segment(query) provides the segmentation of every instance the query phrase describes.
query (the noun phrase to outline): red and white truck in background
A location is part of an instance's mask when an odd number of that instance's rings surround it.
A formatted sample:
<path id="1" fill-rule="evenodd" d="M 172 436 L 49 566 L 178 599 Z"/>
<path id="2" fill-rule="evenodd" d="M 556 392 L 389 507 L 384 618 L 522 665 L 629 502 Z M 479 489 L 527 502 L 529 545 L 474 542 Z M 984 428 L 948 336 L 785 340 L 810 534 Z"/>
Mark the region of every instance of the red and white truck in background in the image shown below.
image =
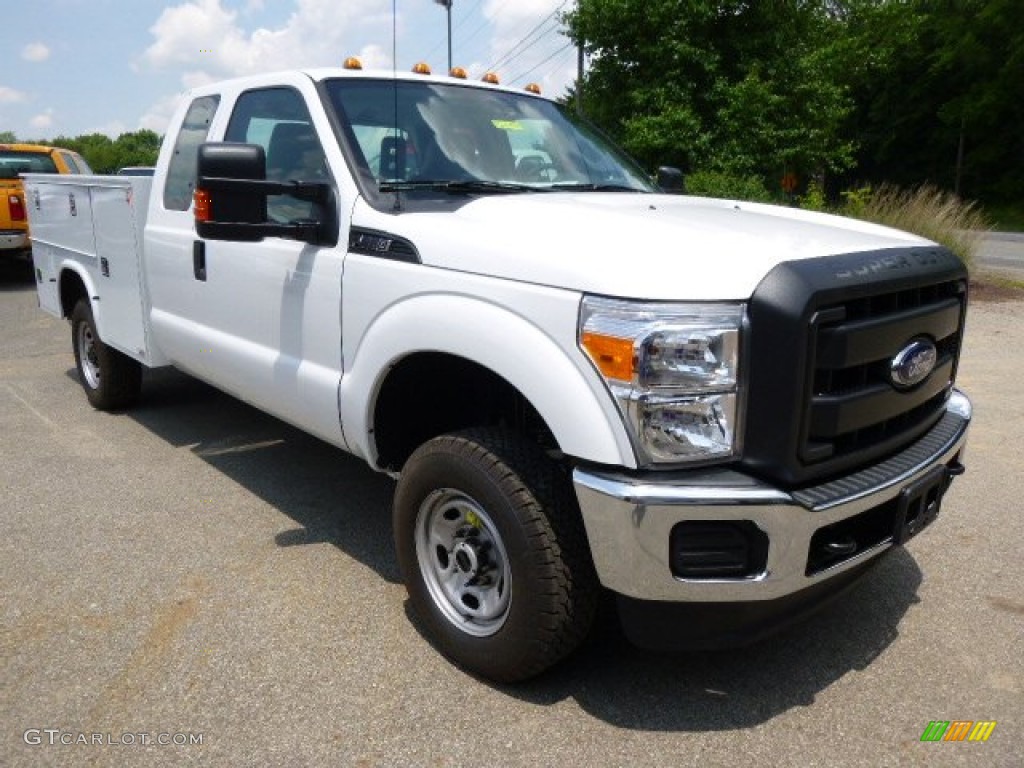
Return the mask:
<path id="1" fill-rule="evenodd" d="M 99 409 L 125 409 L 139 398 L 143 369 L 172 365 L 347 451 L 397 479 L 393 516 L 396 553 L 413 606 L 429 637 L 456 663 L 490 679 L 512 681 L 538 674 L 571 652 L 588 635 L 601 593 L 613 593 L 625 632 L 640 645 L 658 647 L 745 641 L 823 601 L 932 521 L 952 478 L 959 473 L 972 407 L 954 385 L 967 305 L 967 273 L 957 258 L 934 242 L 867 223 L 780 207 L 664 194 L 626 156 L 555 103 L 534 93 L 431 75 L 327 69 L 271 74 L 206 86 L 187 95 L 170 126 L 153 178 L 26 176 L 39 301 L 45 311 L 69 319 L 76 363 L 88 400 Z"/>

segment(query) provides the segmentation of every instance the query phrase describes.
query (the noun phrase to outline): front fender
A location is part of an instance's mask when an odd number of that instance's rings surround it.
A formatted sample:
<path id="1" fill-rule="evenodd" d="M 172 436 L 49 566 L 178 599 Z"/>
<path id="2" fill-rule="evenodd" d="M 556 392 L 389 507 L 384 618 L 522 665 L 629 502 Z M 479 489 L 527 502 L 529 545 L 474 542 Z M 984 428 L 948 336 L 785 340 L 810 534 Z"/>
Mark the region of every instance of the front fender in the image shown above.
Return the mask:
<path id="1" fill-rule="evenodd" d="M 389 369 L 407 355 L 425 351 L 447 353 L 476 362 L 505 379 L 527 399 L 545 421 L 564 453 L 593 462 L 635 468 L 635 457 L 621 418 L 598 376 L 575 347 L 577 302 L 562 300 L 554 318 L 549 313 L 541 315 L 564 333 L 558 339 L 521 313 L 488 300 L 460 294 L 444 293 L 412 296 L 391 305 L 374 317 L 362 334 L 354 355 L 348 359 L 339 397 L 342 422 L 349 447 L 375 465 L 377 454 L 372 436 L 374 404 Z"/>

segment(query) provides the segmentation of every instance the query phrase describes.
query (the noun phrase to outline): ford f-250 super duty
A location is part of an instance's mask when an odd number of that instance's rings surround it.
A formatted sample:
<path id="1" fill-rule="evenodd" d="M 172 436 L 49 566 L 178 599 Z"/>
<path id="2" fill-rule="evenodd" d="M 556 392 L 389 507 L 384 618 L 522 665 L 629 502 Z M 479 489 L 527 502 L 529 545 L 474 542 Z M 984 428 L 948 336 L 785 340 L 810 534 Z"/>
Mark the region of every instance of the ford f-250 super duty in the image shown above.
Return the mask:
<path id="1" fill-rule="evenodd" d="M 207 86 L 189 93 L 172 122 L 153 178 L 27 176 L 39 302 L 46 311 L 70 319 L 73 349 L 84 391 L 95 408 L 123 409 L 139 398 L 142 367 L 174 366 L 358 456 L 397 479 L 393 516 L 396 553 L 415 613 L 431 640 L 460 666 L 496 680 L 517 680 L 539 673 L 572 651 L 587 636 L 601 594 L 611 594 L 628 637 L 655 647 L 746 641 L 834 595 L 880 557 L 931 523 L 961 462 L 972 407 L 954 385 L 966 310 L 967 275 L 960 261 L 934 242 L 862 222 L 779 207 L 661 194 L 642 171 L 593 130 L 538 94 L 449 77 L 335 69 L 272 74 Z"/>

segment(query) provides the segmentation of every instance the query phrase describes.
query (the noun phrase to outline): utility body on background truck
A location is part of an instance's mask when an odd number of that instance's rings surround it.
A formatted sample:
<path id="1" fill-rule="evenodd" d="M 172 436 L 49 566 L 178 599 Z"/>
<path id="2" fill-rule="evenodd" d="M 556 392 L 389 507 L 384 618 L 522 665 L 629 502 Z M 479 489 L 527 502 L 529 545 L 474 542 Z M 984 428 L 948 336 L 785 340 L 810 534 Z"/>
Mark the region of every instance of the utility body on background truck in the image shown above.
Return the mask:
<path id="1" fill-rule="evenodd" d="M 85 393 L 97 409 L 125 409 L 139 398 L 143 368 L 174 366 L 361 458 L 397 479 L 393 516 L 396 555 L 415 611 L 430 639 L 458 665 L 492 679 L 513 682 L 539 673 L 570 653 L 589 633 L 602 594 L 611 594 L 628 637 L 648 648 L 745 642 L 822 602 L 932 521 L 961 462 L 972 407 L 954 385 L 967 305 L 967 273 L 950 251 L 915 236 L 858 221 L 775 206 L 663 194 L 636 165 L 585 124 L 538 94 L 448 77 L 332 69 L 271 74 L 206 86 L 185 97 L 169 128 L 153 178 L 26 176 L 39 301 L 45 311 L 70 319 L 74 355 Z"/>

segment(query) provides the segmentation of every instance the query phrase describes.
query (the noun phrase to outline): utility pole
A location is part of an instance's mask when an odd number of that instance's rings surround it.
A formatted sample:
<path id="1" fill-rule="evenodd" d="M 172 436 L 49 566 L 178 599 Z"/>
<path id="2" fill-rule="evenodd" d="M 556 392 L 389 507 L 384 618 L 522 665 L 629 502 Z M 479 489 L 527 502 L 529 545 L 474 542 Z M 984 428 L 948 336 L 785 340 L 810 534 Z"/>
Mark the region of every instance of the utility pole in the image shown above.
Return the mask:
<path id="1" fill-rule="evenodd" d="M 453 0 L 435 0 L 436 3 L 445 7 L 447 15 L 447 32 L 448 58 L 447 62 L 448 66 L 448 72 L 451 72 L 452 66 L 452 35 L 451 12 Z"/>

